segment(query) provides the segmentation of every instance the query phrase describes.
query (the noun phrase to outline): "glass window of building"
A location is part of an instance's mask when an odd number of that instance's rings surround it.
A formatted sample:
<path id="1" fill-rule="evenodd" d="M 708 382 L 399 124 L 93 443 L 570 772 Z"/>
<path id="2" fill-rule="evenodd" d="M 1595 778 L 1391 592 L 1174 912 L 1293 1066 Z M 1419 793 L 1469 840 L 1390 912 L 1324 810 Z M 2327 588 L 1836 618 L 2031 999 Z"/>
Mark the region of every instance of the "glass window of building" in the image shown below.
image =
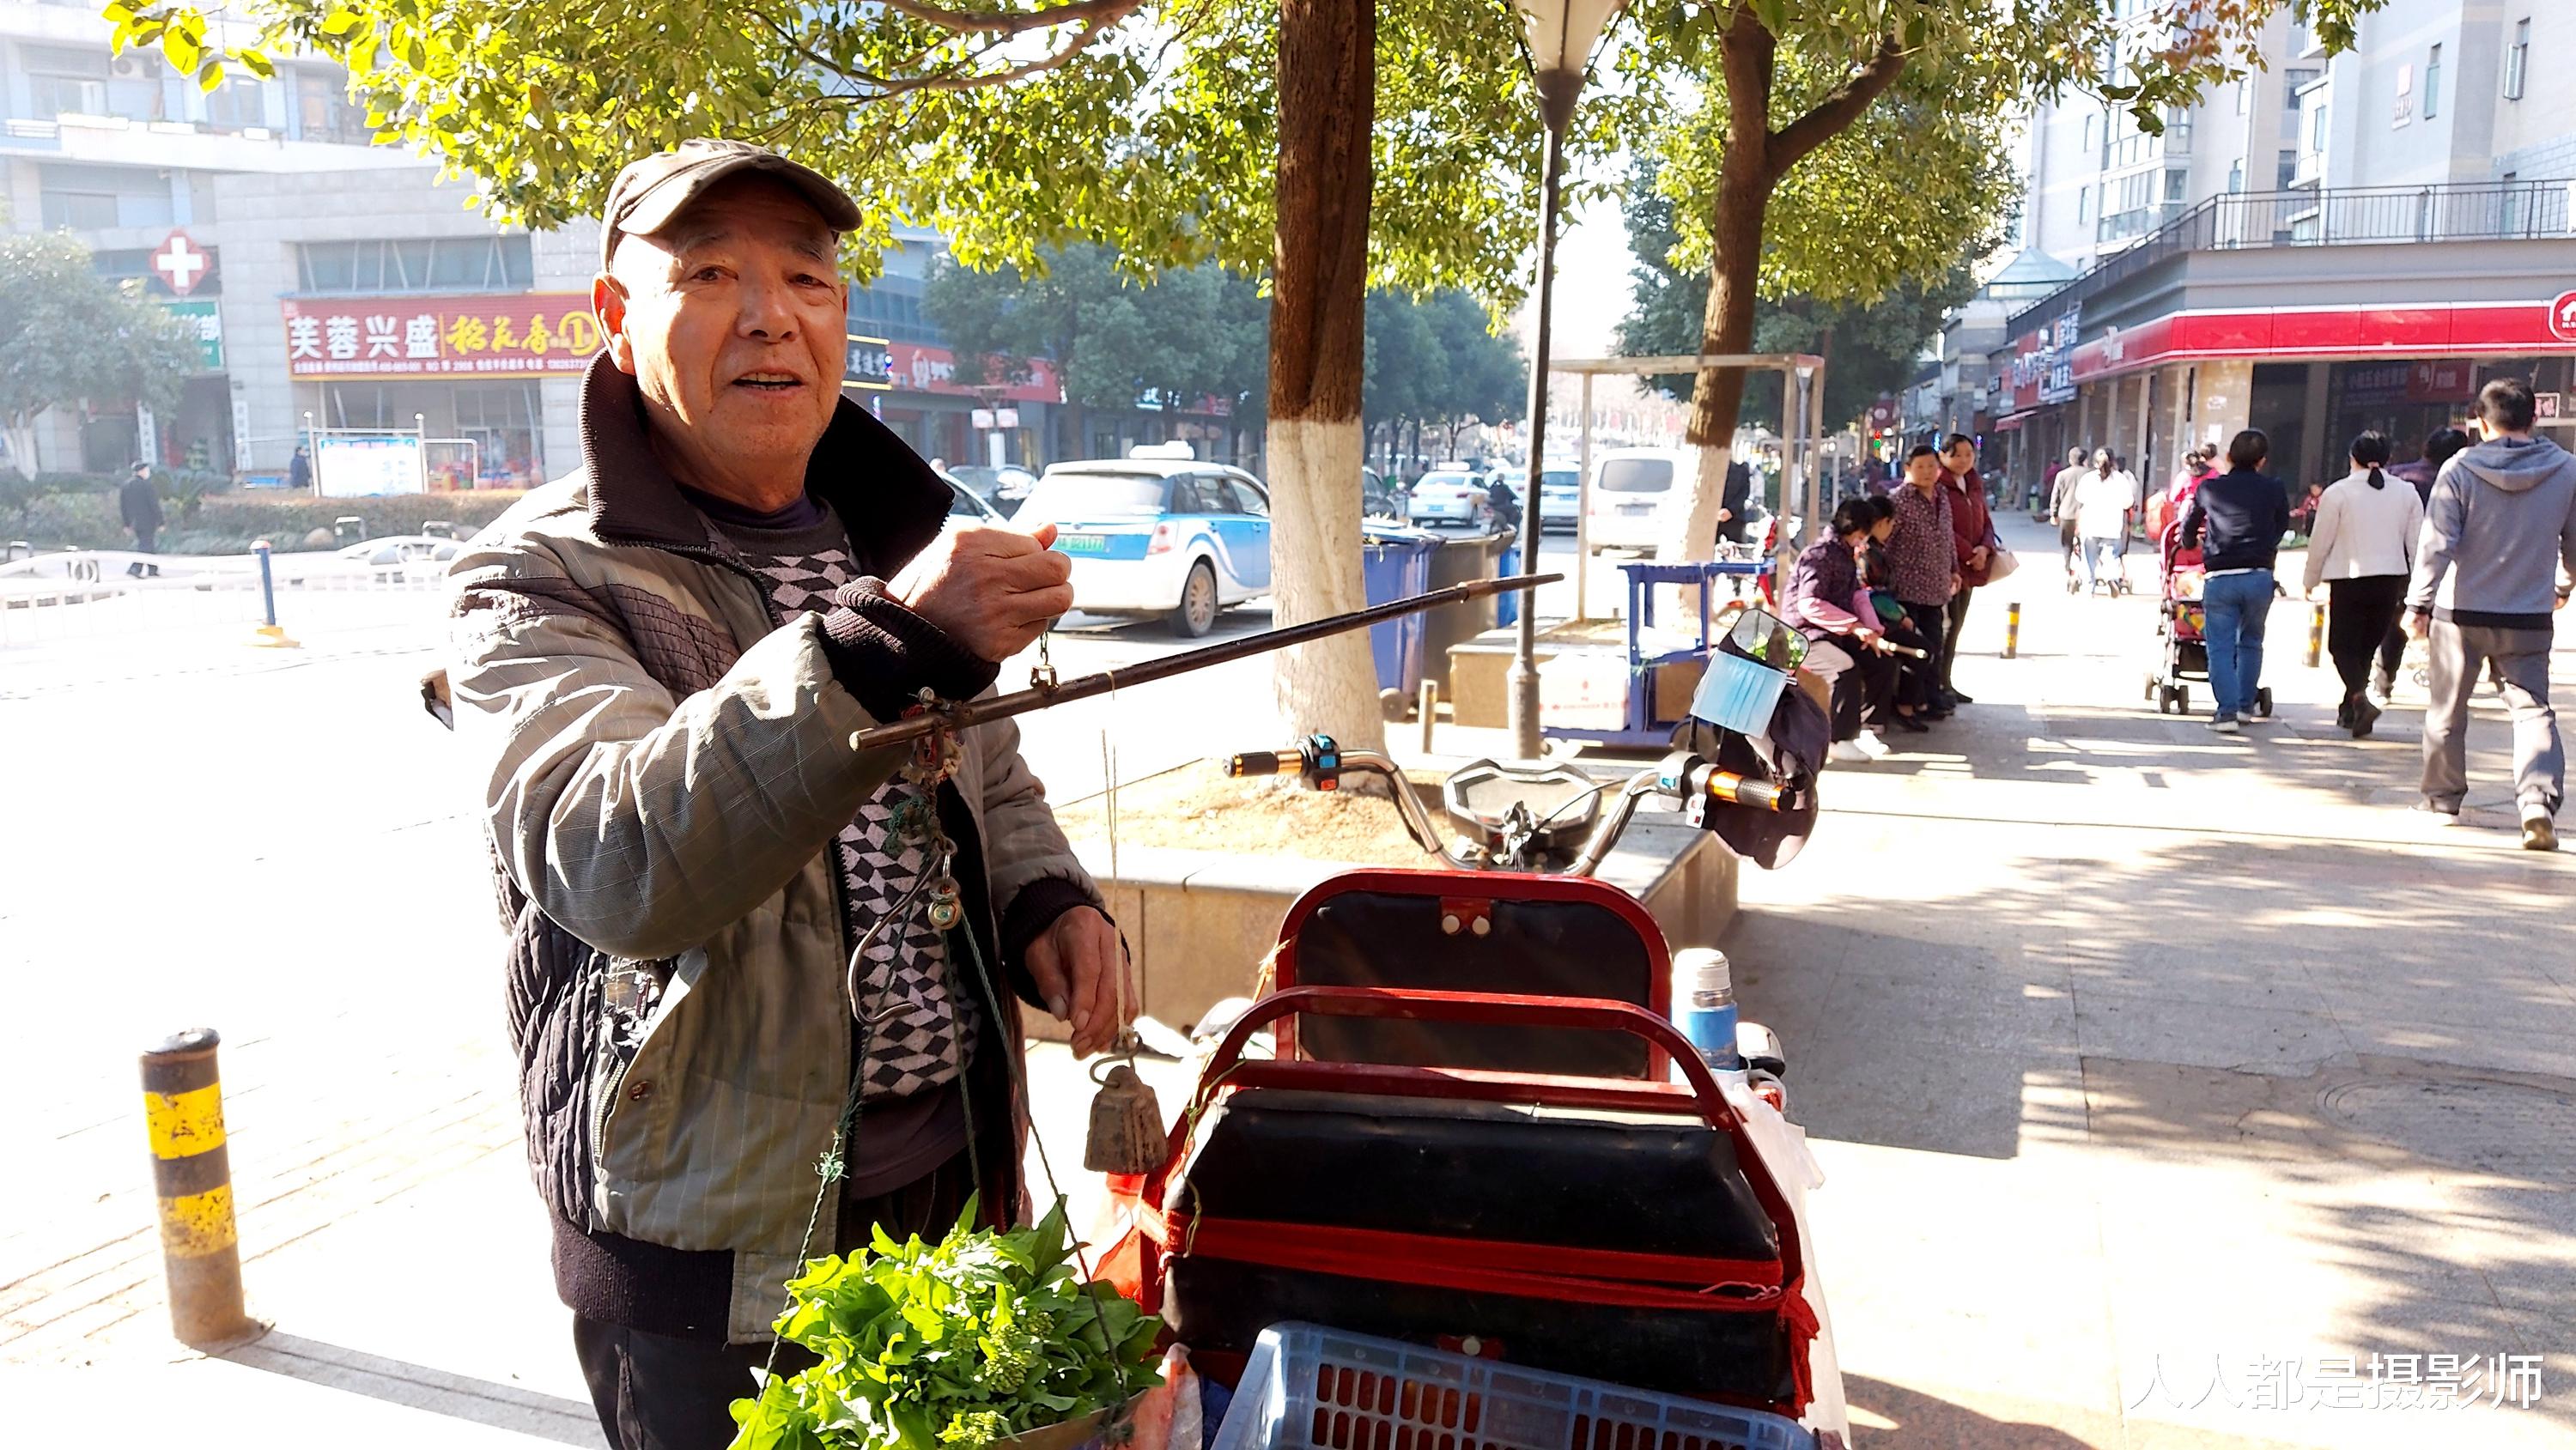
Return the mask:
<path id="1" fill-rule="evenodd" d="M 488 487 L 532 486 L 544 477 L 539 423 L 540 405 L 538 386 L 533 380 L 458 385 L 455 396 L 457 435 L 475 442 L 480 485 Z"/>
<path id="2" fill-rule="evenodd" d="M 533 265 L 530 239 L 524 235 L 455 238 L 371 240 L 301 244 L 298 248 L 300 289 L 308 293 L 363 293 L 496 292 L 525 291 L 533 287 Z"/>
<path id="3" fill-rule="evenodd" d="M 2518 101 L 2524 97 L 2529 55 L 2531 22 L 2527 17 L 2515 23 L 2513 43 L 2509 50 L 2504 71 L 2503 94 L 2506 99 Z"/>
<path id="4" fill-rule="evenodd" d="M 225 83 L 206 95 L 207 124 L 213 129 L 225 132 L 267 127 L 267 84 L 246 78 L 228 78 Z"/>
<path id="5" fill-rule="evenodd" d="M 2429 49 L 2424 71 L 2421 101 L 2421 115 L 2428 120 L 2434 119 L 2438 113 L 2443 57 L 2443 46 L 2434 43 Z"/>
<path id="6" fill-rule="evenodd" d="M 2282 119 L 2281 139 L 2295 141 L 2301 137 L 2302 88 L 2318 79 L 2322 72 L 2314 68 L 2289 68 L 2283 72 L 2285 107 Z"/>
<path id="7" fill-rule="evenodd" d="M 293 72 L 295 106 L 294 111 L 301 140 L 364 144 L 370 140 L 372 133 L 365 123 L 365 113 L 348 100 L 345 78 L 339 71 L 300 67 Z"/>
<path id="8" fill-rule="evenodd" d="M 58 164 L 39 166 L 39 206 L 41 225 L 47 229 L 66 228 L 80 230 L 122 226 L 132 227 L 173 226 L 175 219 L 171 182 L 154 168 Z"/>
<path id="9" fill-rule="evenodd" d="M 30 112 L 41 119 L 66 114 L 113 116 L 144 122 L 165 119 L 165 93 L 158 70 L 158 55 L 129 56 L 121 65 L 104 50 L 36 45 L 20 47 L 20 65 L 26 73 Z"/>

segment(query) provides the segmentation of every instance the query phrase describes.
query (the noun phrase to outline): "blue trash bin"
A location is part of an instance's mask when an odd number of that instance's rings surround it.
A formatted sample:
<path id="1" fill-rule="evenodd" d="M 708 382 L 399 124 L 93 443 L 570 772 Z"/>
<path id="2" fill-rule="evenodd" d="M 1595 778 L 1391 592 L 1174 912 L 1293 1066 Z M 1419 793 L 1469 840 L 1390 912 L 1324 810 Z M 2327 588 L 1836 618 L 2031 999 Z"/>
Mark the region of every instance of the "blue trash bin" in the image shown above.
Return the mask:
<path id="1" fill-rule="evenodd" d="M 1438 541 L 1403 529 L 1366 529 L 1363 542 L 1363 566 L 1366 603 L 1373 607 L 1424 592 L 1428 587 L 1429 561 Z M 1425 617 L 1418 613 L 1371 626 L 1370 637 L 1379 689 L 1396 689 L 1409 698 L 1417 693 L 1424 676 Z"/>
<path id="2" fill-rule="evenodd" d="M 1496 622 L 1498 627 L 1515 626 L 1524 595 L 1515 592 L 1496 595 Z M 1517 539 L 1500 552 L 1497 562 L 1497 577 L 1509 577 L 1520 573 L 1520 544 Z"/>

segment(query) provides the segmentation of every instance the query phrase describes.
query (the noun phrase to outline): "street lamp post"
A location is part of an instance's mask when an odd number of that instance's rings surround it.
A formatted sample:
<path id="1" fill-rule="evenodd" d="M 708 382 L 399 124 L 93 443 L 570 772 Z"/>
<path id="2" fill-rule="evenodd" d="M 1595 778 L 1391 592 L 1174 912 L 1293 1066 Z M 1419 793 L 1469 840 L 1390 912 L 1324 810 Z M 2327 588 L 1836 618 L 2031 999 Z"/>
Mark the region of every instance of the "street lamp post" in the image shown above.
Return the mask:
<path id="1" fill-rule="evenodd" d="M 1541 512 L 1540 485 L 1545 449 L 1554 249 L 1560 203 L 1564 137 L 1579 98 L 1591 52 L 1602 30 L 1625 0 L 1518 0 L 1526 28 L 1546 139 L 1542 181 L 1535 302 L 1537 312 L 1531 369 L 1522 529 L 1524 560 L 1535 558 Z M 1513 659 L 1507 673 L 1507 716 L 1515 757 L 1535 760 L 1542 752 L 1539 689 L 1535 658 L 1535 594 L 1523 601 L 1518 615 Z"/>

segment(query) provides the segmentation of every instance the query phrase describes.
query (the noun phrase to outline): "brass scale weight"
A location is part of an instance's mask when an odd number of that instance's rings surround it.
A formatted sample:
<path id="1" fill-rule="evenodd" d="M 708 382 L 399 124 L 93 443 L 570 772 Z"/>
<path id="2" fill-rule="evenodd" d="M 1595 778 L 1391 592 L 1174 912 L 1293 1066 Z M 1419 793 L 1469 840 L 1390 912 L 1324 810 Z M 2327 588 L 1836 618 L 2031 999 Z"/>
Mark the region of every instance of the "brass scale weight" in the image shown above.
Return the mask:
<path id="1" fill-rule="evenodd" d="M 956 848 L 939 824 L 934 803 L 938 786 L 952 777 L 962 760 L 959 732 L 988 721 L 1012 717 L 1367 627 L 1445 605 L 1527 590 L 1563 579 L 1561 574 L 1548 573 L 1469 581 L 1388 603 L 1067 680 L 1058 680 L 1041 634 L 1040 659 L 1027 690 L 966 702 L 943 702 L 927 692 L 904 718 L 851 733 L 849 744 L 854 753 L 908 744 L 908 757 L 899 774 L 914 792 L 895 813 L 894 828 L 926 851 L 928 883 L 924 909 L 929 924 L 945 933 L 962 920 L 962 901 L 950 869 Z M 1133 1070 L 1138 1043 L 1132 1029 L 1124 1029 L 1104 1062 L 1110 1064 L 1092 1105 L 1085 1168 L 1104 1173 L 1146 1173 L 1159 1165 L 1163 1149 L 1161 1115 L 1151 1089 Z M 1128 986 L 1123 961 L 1116 989 L 1122 1014 Z M 1117 782 L 1110 778 L 1104 786 L 1114 796 Z M 862 964 L 852 961 L 853 986 Z"/>

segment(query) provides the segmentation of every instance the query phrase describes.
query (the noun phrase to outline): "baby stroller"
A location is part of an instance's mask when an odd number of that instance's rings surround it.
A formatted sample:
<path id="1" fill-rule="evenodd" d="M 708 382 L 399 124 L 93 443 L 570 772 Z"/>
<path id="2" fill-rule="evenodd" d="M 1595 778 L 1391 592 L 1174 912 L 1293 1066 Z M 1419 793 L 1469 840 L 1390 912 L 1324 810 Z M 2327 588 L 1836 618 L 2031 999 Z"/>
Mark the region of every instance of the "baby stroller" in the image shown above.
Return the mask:
<path id="1" fill-rule="evenodd" d="M 2179 518 L 2167 525 L 2159 546 L 2160 606 L 2157 619 L 2158 667 L 2145 675 L 2145 698 L 2155 703 L 2160 714 L 2188 715 L 2191 711 L 2189 682 L 2208 680 L 2203 593 L 2204 576 L 2200 549 L 2182 547 Z M 2273 714 L 2273 695 L 2270 686 L 2260 686 L 2255 704 L 2256 715 L 2267 719 Z"/>

